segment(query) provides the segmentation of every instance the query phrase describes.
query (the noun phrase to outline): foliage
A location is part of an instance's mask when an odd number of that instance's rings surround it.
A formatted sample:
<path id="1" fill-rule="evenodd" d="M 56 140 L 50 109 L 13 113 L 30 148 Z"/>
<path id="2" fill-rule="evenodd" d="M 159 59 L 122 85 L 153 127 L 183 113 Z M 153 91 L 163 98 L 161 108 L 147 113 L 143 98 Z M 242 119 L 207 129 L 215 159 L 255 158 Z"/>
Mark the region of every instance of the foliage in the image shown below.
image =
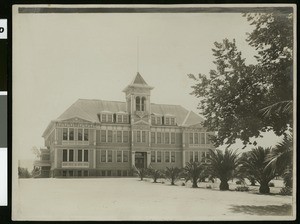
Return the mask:
<path id="1" fill-rule="evenodd" d="M 281 195 L 292 195 L 292 189 L 293 188 L 289 187 L 286 186 L 282 188 L 279 193 Z"/>
<path id="2" fill-rule="evenodd" d="M 267 158 L 267 163 L 268 161 L 267 167 L 270 167 L 273 171 L 273 172 L 283 176 L 284 180 L 285 186 L 292 187 L 292 182 L 293 174 L 292 170 L 293 164 L 293 145 L 292 136 L 291 134 L 287 134 L 286 136 L 285 134 L 283 141 L 276 145 L 275 147 L 270 153 Z"/>
<path id="3" fill-rule="evenodd" d="M 240 172 L 246 176 L 244 177 L 250 177 L 256 180 L 260 185 L 259 192 L 264 194 L 270 192 L 270 188 L 269 188 L 268 184 L 271 180 L 275 178 L 276 175 L 271 168 L 266 165 L 268 164 L 266 160 L 266 159 L 271 150 L 271 148 L 267 148 L 257 147 L 258 148 L 253 148 L 251 151 L 243 153 L 243 154 L 240 160 L 241 166 L 239 170 L 239 172 Z"/>
<path id="4" fill-rule="evenodd" d="M 19 178 L 31 178 L 31 176 L 27 168 L 19 167 L 18 168 L 18 174 Z"/>
<path id="5" fill-rule="evenodd" d="M 242 52 L 238 50 L 234 39 L 232 42 L 225 38 L 222 42 L 215 42 L 213 50 L 214 62 L 216 66 L 216 70 L 210 70 L 209 76 L 200 73 L 198 77 L 192 74 L 188 76 L 195 81 L 192 94 L 200 99 L 199 109 L 205 118 L 204 125 L 210 131 L 217 131 L 218 135 L 213 137 L 212 140 L 216 146 L 224 144 L 229 146 L 235 143 L 237 139 L 241 139 L 244 145 L 257 143 L 249 141 L 251 137 L 260 137 L 262 132 L 273 130 L 275 134 L 281 135 L 287 131 L 289 127 L 292 127 L 292 104 L 293 96 L 292 92 L 293 60 L 293 24 L 291 15 L 279 12 L 269 13 L 245 14 L 245 16 L 254 29 L 248 36 L 247 40 L 250 45 L 256 48 L 258 55 L 256 56 L 257 64 L 253 65 L 246 65 L 245 60 L 242 56 Z"/>
<path id="6" fill-rule="evenodd" d="M 150 168 L 146 171 L 148 176 L 152 178 L 154 183 L 157 183 L 157 179 L 161 178 L 163 176 L 162 172 L 158 170 L 153 168 Z"/>
<path id="7" fill-rule="evenodd" d="M 220 150 L 214 150 L 216 151 L 210 150 L 212 155 L 208 158 L 209 164 L 208 170 L 211 175 L 220 179 L 221 181 L 220 186 L 220 190 L 229 190 L 229 186 L 227 182 L 234 177 L 236 168 L 239 164 L 238 155 L 235 151 L 226 149 L 225 152 L 224 152 Z"/>
<path id="8" fill-rule="evenodd" d="M 142 181 L 145 176 L 146 178 L 147 173 L 147 169 L 143 168 L 138 168 L 134 167 L 136 168 L 134 169 L 136 174 L 138 175 L 141 181 Z"/>
<path id="9" fill-rule="evenodd" d="M 204 166 L 202 165 L 198 162 L 190 162 L 186 164 L 186 165 L 183 169 L 183 175 L 186 181 L 190 181 L 192 182 L 192 186 L 193 188 L 197 188 L 198 186 L 197 184 L 200 180 L 200 176 L 204 169 Z"/>
<path id="10" fill-rule="evenodd" d="M 235 191 L 243 191 L 241 192 L 245 191 L 249 191 L 249 187 L 245 186 L 239 186 L 235 188 Z"/>
<path id="11" fill-rule="evenodd" d="M 180 177 L 180 175 L 182 171 L 180 168 L 176 167 L 166 167 L 166 169 L 164 173 L 165 177 L 171 181 L 171 185 L 175 185 L 175 183 Z"/>
<path id="12" fill-rule="evenodd" d="M 275 184 L 273 182 L 269 182 L 268 186 L 271 187 L 275 187 Z"/>

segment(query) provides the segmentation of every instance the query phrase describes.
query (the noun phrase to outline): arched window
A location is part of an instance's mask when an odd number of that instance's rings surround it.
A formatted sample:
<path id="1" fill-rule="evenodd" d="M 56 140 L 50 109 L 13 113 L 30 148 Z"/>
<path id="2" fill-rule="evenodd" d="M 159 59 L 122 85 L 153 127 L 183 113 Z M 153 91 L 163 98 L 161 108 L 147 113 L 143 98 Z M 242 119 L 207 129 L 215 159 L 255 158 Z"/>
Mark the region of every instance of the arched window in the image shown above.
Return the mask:
<path id="1" fill-rule="evenodd" d="M 141 102 L 139 101 L 141 101 L 139 96 L 137 96 L 136 99 L 136 111 L 140 111 L 141 109 Z"/>
<path id="2" fill-rule="evenodd" d="M 146 98 L 144 97 L 142 97 L 141 108 L 142 111 L 145 111 Z"/>

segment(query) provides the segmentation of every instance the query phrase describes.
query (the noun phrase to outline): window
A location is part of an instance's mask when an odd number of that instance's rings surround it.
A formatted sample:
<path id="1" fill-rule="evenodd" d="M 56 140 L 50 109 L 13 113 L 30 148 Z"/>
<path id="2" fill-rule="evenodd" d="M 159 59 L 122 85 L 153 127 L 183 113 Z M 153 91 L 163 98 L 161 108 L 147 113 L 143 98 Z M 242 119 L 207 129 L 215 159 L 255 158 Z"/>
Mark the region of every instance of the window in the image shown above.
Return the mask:
<path id="1" fill-rule="evenodd" d="M 84 129 L 84 141 L 88 141 L 88 129 Z"/>
<path id="2" fill-rule="evenodd" d="M 140 111 L 141 107 L 140 97 L 138 97 L 140 96 L 136 97 L 136 111 Z"/>
<path id="3" fill-rule="evenodd" d="M 189 133 L 189 142 L 190 144 L 194 144 L 193 139 L 193 133 Z"/>
<path id="4" fill-rule="evenodd" d="M 106 162 L 106 150 L 101 150 L 101 162 Z"/>
<path id="5" fill-rule="evenodd" d="M 151 132 L 151 143 L 155 143 L 155 132 Z"/>
<path id="6" fill-rule="evenodd" d="M 170 118 L 166 117 L 165 120 L 165 124 L 168 125 L 170 124 Z"/>
<path id="7" fill-rule="evenodd" d="M 155 151 L 151 151 L 151 162 L 155 162 Z"/>
<path id="8" fill-rule="evenodd" d="M 198 137 L 198 133 L 194 133 L 194 144 L 199 144 Z"/>
<path id="9" fill-rule="evenodd" d="M 130 132 L 127 131 L 123 131 L 123 142 L 128 142 L 128 133 Z"/>
<path id="10" fill-rule="evenodd" d="M 146 131 L 142 131 L 142 141 L 143 143 L 146 142 Z"/>
<path id="11" fill-rule="evenodd" d="M 101 130 L 101 142 L 106 142 L 106 130 Z"/>
<path id="12" fill-rule="evenodd" d="M 107 176 L 111 176 L 112 174 L 111 170 L 108 170 L 107 172 Z"/>
<path id="13" fill-rule="evenodd" d="M 170 142 L 169 143 L 170 140 L 169 135 L 170 137 L 170 133 L 165 133 L 165 144 L 169 144 Z"/>
<path id="14" fill-rule="evenodd" d="M 157 143 L 160 144 L 161 142 L 161 132 L 157 132 Z"/>
<path id="15" fill-rule="evenodd" d="M 141 132 L 139 131 L 137 131 L 137 142 L 141 142 Z"/>
<path id="16" fill-rule="evenodd" d="M 106 176 L 106 171 L 104 170 L 101 171 L 101 176 Z"/>
<path id="17" fill-rule="evenodd" d="M 69 140 L 73 141 L 74 139 L 74 128 L 70 128 L 69 131 Z"/>
<path id="18" fill-rule="evenodd" d="M 171 162 L 174 163 L 175 161 L 175 152 L 171 152 Z"/>
<path id="19" fill-rule="evenodd" d="M 205 163 L 203 162 L 205 162 L 205 156 L 206 158 L 205 153 L 206 152 L 202 152 L 201 158 L 201 162 Z"/>
<path id="20" fill-rule="evenodd" d="M 198 153 L 199 152 L 194 152 L 194 160 L 195 162 L 199 162 Z"/>
<path id="21" fill-rule="evenodd" d="M 83 130 L 82 129 L 78 129 L 78 141 L 82 141 L 83 139 Z"/>
<path id="22" fill-rule="evenodd" d="M 165 152 L 165 162 L 170 162 L 170 152 Z"/>
<path id="23" fill-rule="evenodd" d="M 154 116 L 152 116 L 151 119 L 151 123 L 152 125 L 155 124 L 155 120 L 156 120 Z"/>
<path id="24" fill-rule="evenodd" d="M 190 162 L 193 162 L 193 152 L 190 152 Z"/>
<path id="25" fill-rule="evenodd" d="M 69 161 L 72 162 L 74 161 L 74 151 L 75 150 L 71 149 L 69 151 Z"/>
<path id="26" fill-rule="evenodd" d="M 123 115 L 123 123 L 128 123 L 128 115 Z"/>
<path id="27" fill-rule="evenodd" d="M 62 176 L 66 177 L 67 175 L 67 171 L 65 170 L 63 171 L 62 172 Z"/>
<path id="28" fill-rule="evenodd" d="M 78 150 L 78 162 L 82 162 L 82 150 Z"/>
<path id="29" fill-rule="evenodd" d="M 161 162 L 161 159 L 162 155 L 161 151 L 157 151 L 157 162 Z"/>
<path id="30" fill-rule="evenodd" d="M 69 170 L 69 176 L 72 176 L 70 177 L 74 176 L 74 172 L 71 170 Z"/>
<path id="31" fill-rule="evenodd" d="M 63 128 L 63 140 L 68 140 L 68 129 L 67 128 Z"/>
<path id="32" fill-rule="evenodd" d="M 84 162 L 88 162 L 88 150 L 84 150 Z"/>
<path id="33" fill-rule="evenodd" d="M 159 126 L 161 123 L 161 117 L 157 117 L 156 120 L 156 122 Z"/>
<path id="34" fill-rule="evenodd" d="M 205 144 L 205 133 L 200 133 L 200 144 Z"/>
<path id="35" fill-rule="evenodd" d="M 172 132 L 171 135 L 171 144 L 175 144 L 175 132 Z"/>
<path id="36" fill-rule="evenodd" d="M 108 150 L 107 161 L 108 162 L 112 162 L 112 150 Z"/>
<path id="37" fill-rule="evenodd" d="M 107 116 L 107 120 L 110 124 L 111 123 L 113 122 L 112 118 L 113 120 L 112 114 L 108 114 Z"/>
<path id="38" fill-rule="evenodd" d="M 107 121 L 106 116 L 107 118 L 106 114 L 102 114 L 101 116 L 101 120 L 102 122 L 106 122 Z"/>
<path id="39" fill-rule="evenodd" d="M 144 97 L 142 97 L 141 107 L 141 111 L 145 111 L 146 105 L 145 106 L 146 102 L 146 98 Z"/>
<path id="40" fill-rule="evenodd" d="M 123 176 L 127 176 L 127 170 L 123 170 L 122 174 L 123 172 Z"/>
<path id="41" fill-rule="evenodd" d="M 117 121 L 118 123 L 122 123 L 122 115 L 117 115 Z"/>
<path id="42" fill-rule="evenodd" d="M 89 176 L 88 170 L 84 170 L 84 176 Z"/>
<path id="43" fill-rule="evenodd" d="M 128 162 L 128 156 L 129 152 L 127 151 L 123 151 L 123 162 Z"/>
<path id="44" fill-rule="evenodd" d="M 122 131 L 117 131 L 117 142 L 122 142 Z"/>
<path id="45" fill-rule="evenodd" d="M 117 170 L 117 176 L 121 176 L 122 172 L 121 174 L 121 170 Z"/>
<path id="46" fill-rule="evenodd" d="M 64 162 L 67 161 L 67 153 L 68 153 L 67 149 L 63 149 L 63 160 Z"/>
<path id="47" fill-rule="evenodd" d="M 171 118 L 171 125 L 175 125 L 175 118 Z"/>
<path id="48" fill-rule="evenodd" d="M 82 171 L 80 170 L 78 171 L 77 172 L 77 176 L 82 176 Z"/>
<path id="49" fill-rule="evenodd" d="M 117 162 L 122 162 L 122 151 L 117 151 Z"/>
<path id="50" fill-rule="evenodd" d="M 108 142 L 112 142 L 112 130 L 108 130 L 108 135 L 107 140 Z"/>

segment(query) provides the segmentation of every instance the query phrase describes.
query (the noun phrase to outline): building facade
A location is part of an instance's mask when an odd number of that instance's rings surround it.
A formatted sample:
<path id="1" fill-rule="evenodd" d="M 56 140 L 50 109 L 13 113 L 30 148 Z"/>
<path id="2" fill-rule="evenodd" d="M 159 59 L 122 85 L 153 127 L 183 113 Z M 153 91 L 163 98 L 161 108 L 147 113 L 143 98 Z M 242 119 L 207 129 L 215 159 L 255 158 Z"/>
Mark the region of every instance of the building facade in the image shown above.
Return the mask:
<path id="1" fill-rule="evenodd" d="M 41 167 L 44 177 L 74 177 L 97 176 L 128 176 L 133 168 L 146 168 L 150 166 L 157 169 L 164 169 L 168 167 L 184 167 L 187 162 L 194 161 L 204 162 L 205 158 L 213 146 L 210 141 L 210 137 L 213 133 L 205 130 L 201 124 L 203 120 L 199 115 L 178 105 L 151 104 L 151 92 L 153 88 L 147 84 L 141 75 L 137 73 L 132 82 L 123 91 L 125 95 L 126 102 L 79 99 L 64 112 L 60 117 L 50 122 L 43 134 L 45 141 L 45 148 L 40 160 L 34 165 Z"/>

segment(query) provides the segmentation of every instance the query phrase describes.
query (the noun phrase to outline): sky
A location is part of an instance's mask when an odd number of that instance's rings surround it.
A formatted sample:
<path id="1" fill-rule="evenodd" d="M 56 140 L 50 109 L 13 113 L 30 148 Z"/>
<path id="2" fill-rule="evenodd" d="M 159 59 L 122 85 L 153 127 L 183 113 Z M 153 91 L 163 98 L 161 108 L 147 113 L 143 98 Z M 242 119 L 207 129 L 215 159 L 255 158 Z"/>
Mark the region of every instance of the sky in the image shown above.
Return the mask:
<path id="1" fill-rule="evenodd" d="M 56 119 L 73 103 L 78 99 L 97 99 L 119 101 L 125 101 L 125 96 L 122 90 L 132 81 L 138 70 L 149 85 L 154 87 L 151 93 L 151 103 L 160 103 L 181 105 L 189 110 L 197 111 L 198 99 L 191 95 L 193 81 L 188 78 L 186 74 L 208 74 L 209 70 L 214 68 L 212 50 L 214 42 L 227 38 L 231 40 L 235 37 L 238 48 L 242 51 L 242 56 L 246 58 L 246 63 L 256 63 L 253 56 L 257 53 L 245 40 L 248 32 L 253 29 L 242 15 L 238 13 L 194 13 L 166 14 L 160 13 L 104 14 L 98 13 L 82 14 L 19 14 L 15 13 L 13 17 L 13 145 L 14 155 L 19 159 L 26 160 L 35 158 L 30 148 L 34 146 L 40 147 L 44 146 L 42 135 L 50 121 Z M 263 140 L 258 142 L 265 146 L 274 144 L 274 135 L 268 133 Z M 137 58 L 137 48 L 139 53 Z"/>

